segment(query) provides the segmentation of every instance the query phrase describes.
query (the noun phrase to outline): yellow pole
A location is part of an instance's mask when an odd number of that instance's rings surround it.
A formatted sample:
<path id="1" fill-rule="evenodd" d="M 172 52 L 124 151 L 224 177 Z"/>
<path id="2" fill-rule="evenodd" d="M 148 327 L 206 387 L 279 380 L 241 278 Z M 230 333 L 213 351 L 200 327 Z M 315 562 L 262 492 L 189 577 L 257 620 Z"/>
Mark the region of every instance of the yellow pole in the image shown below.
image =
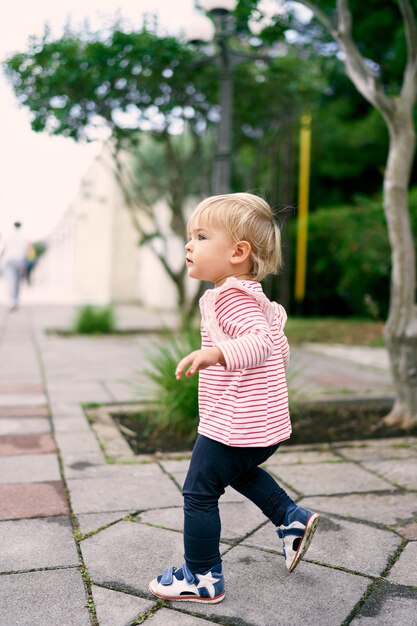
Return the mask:
<path id="1" fill-rule="evenodd" d="M 296 302 L 301 303 L 305 295 L 307 248 L 308 213 L 309 191 L 310 167 L 311 127 L 311 115 L 303 115 L 301 118 L 300 141 L 299 189 L 298 200 L 297 244 L 296 253 L 295 295 Z"/>

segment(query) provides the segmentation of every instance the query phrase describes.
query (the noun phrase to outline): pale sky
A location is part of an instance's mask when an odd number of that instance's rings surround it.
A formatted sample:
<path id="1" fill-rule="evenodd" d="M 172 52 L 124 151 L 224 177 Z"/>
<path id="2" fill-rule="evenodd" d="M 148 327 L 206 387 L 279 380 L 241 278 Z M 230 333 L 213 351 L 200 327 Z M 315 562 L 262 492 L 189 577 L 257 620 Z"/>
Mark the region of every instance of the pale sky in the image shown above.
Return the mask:
<path id="1" fill-rule="evenodd" d="M 29 116 L 25 109 L 19 107 L 5 76 L 0 72 L 0 142 L 1 148 L 0 175 L 0 235 L 8 231 L 15 220 L 23 221 L 27 237 L 34 240 L 46 237 L 57 222 L 76 194 L 81 177 L 88 169 L 100 147 L 97 143 L 86 145 L 76 144 L 73 140 L 60 137 L 50 137 L 44 133 L 35 133 L 30 129 Z M 46 21 L 50 24 L 53 34 L 59 36 L 69 16 L 74 25 L 81 24 L 87 17 L 93 28 L 99 28 L 118 12 L 135 26 L 140 27 L 142 14 L 147 13 L 158 13 L 160 25 L 170 33 L 177 34 L 193 13 L 194 0 L 14 0 L 0 4 L 0 60 L 15 52 L 24 51 L 29 35 L 42 35 Z"/>

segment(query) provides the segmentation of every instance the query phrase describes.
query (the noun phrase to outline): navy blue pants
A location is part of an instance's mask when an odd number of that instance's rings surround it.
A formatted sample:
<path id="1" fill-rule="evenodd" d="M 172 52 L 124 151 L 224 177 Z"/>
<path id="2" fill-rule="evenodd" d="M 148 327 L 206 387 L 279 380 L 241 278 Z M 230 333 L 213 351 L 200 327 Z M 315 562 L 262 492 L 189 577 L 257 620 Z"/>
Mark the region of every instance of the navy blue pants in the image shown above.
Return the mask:
<path id="1" fill-rule="evenodd" d="M 221 561 L 219 549 L 221 526 L 218 504 L 219 499 L 229 485 L 256 504 L 269 519 L 277 526 L 282 524 L 287 508 L 293 501 L 277 483 L 270 474 L 258 466 L 266 461 L 278 448 L 279 444 L 269 447 L 230 447 L 199 434 L 194 447 L 187 476 L 183 487 L 184 505 L 184 539 L 185 561 L 192 573 L 204 573 Z"/>

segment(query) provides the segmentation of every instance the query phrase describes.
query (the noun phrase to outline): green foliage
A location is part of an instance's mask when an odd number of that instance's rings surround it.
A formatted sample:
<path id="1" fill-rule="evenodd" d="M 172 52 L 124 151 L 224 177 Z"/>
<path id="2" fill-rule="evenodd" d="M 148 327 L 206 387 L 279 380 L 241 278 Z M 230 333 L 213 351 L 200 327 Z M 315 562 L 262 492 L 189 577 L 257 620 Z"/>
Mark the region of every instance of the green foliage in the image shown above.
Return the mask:
<path id="1" fill-rule="evenodd" d="M 215 82 L 212 77 L 217 73 L 211 63 L 195 69 L 195 52 L 173 37 L 161 37 L 145 29 L 139 32 L 124 32 L 116 27 L 109 35 L 66 32 L 61 39 L 51 40 L 47 34 L 41 39 L 33 39 L 28 51 L 16 54 L 8 59 L 5 64 L 7 74 L 20 101 L 33 112 L 32 125 L 33 130 L 80 139 L 90 138 L 94 128 L 105 126 L 114 137 L 128 136 L 134 130 L 158 126 L 162 131 L 184 119 L 192 118 L 195 124 L 206 122 L 210 96 L 216 100 Z"/>
<path id="2" fill-rule="evenodd" d="M 159 431 L 164 430 L 167 434 L 171 432 L 188 437 L 191 442 L 196 437 L 198 421 L 198 375 L 188 378 L 184 376 L 178 381 L 175 377 L 175 370 L 178 363 L 184 356 L 200 347 L 200 335 L 199 330 L 192 329 L 184 332 L 179 336 L 171 334 L 165 342 L 156 345 L 156 352 L 150 358 L 151 367 L 146 370 L 145 374 L 154 385 L 154 391 L 151 398 L 152 404 L 157 408 L 148 418 L 148 431 Z"/>
<path id="3" fill-rule="evenodd" d="M 107 307 L 94 307 L 90 305 L 86 305 L 78 310 L 73 326 L 74 333 L 83 334 L 107 334 L 113 332 L 115 328 L 115 318 L 113 309 L 111 306 Z"/>
<path id="4" fill-rule="evenodd" d="M 320 209 L 311 214 L 309 218 L 306 298 L 303 304 L 303 312 L 308 315 L 351 315 L 372 317 L 378 319 L 384 319 L 387 313 L 390 293 L 391 256 L 386 225 L 381 200 L 358 197 L 354 206 L 340 206 Z M 410 210 L 413 232 L 417 234 L 417 187 L 410 194 Z"/>

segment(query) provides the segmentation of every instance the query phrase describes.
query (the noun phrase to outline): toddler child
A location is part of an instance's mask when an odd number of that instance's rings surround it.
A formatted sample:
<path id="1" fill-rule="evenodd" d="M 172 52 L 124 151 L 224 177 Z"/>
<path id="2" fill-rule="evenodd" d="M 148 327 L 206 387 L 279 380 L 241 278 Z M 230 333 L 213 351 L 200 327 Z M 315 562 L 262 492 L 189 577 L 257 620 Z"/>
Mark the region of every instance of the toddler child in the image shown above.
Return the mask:
<path id="1" fill-rule="evenodd" d="M 281 262 L 280 232 L 267 201 L 246 192 L 209 197 L 197 206 L 188 223 L 189 240 L 185 247 L 188 275 L 193 278 L 214 283 L 214 288 L 206 291 L 200 301 L 202 348 L 185 356 L 179 363 L 176 370 L 177 379 L 199 373 L 199 426 L 187 476 L 183 487 L 184 507 L 184 541 L 185 563 L 180 567 L 167 569 L 150 583 L 150 590 L 155 596 L 167 600 L 217 603 L 224 599 L 224 579 L 219 549 L 220 533 L 219 499 L 229 485 L 255 503 L 277 528 L 277 534 L 283 542 L 283 552 L 287 570 L 292 572 L 306 552 L 318 523 L 319 515 L 297 505 L 266 471 L 260 467 L 291 434 L 285 369 L 289 358 L 289 347 L 284 331 L 286 314 L 282 306 L 267 299 L 259 282 L 268 274 L 277 272 Z"/>

